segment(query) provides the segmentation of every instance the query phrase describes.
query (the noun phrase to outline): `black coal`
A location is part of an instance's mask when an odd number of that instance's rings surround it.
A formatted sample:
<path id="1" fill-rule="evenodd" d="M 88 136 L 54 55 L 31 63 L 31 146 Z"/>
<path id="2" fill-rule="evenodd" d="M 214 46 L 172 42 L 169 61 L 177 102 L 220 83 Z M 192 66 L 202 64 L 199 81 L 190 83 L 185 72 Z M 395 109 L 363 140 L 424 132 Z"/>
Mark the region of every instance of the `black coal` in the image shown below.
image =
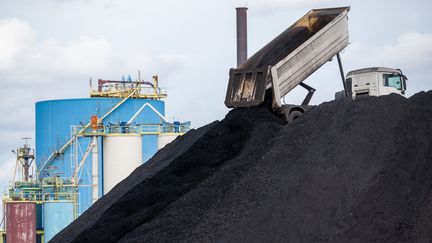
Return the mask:
<path id="1" fill-rule="evenodd" d="M 56 236 L 51 242 L 294 242 L 371 242 L 432 242 L 432 91 L 419 93 L 408 99 L 395 95 L 362 98 L 354 101 L 343 100 L 324 103 L 310 110 L 292 124 L 286 125 L 265 107 L 233 110 L 222 120 L 189 132 L 161 150 L 148 162 L 140 167 L 75 221 Z"/>

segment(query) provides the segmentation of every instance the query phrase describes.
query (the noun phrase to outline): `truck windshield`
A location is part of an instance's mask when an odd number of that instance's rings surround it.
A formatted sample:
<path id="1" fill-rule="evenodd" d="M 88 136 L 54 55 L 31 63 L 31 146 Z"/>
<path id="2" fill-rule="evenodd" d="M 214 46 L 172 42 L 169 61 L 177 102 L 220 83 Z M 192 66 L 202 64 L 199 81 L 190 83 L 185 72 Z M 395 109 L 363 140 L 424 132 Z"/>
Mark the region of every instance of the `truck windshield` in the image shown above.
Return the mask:
<path id="1" fill-rule="evenodd" d="M 398 74 L 383 74 L 384 84 L 384 86 L 393 87 L 399 90 L 402 90 L 402 83 L 401 76 Z"/>

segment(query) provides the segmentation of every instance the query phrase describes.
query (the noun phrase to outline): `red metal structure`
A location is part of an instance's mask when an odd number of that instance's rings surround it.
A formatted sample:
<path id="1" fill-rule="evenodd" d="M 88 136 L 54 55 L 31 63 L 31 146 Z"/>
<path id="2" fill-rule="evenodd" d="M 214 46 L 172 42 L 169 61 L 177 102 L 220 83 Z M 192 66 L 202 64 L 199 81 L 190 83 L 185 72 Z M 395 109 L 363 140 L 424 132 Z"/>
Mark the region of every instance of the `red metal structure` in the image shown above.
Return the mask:
<path id="1" fill-rule="evenodd" d="M 34 202 L 6 202 L 6 238 L 7 242 L 20 243 L 36 243 L 36 206 Z"/>

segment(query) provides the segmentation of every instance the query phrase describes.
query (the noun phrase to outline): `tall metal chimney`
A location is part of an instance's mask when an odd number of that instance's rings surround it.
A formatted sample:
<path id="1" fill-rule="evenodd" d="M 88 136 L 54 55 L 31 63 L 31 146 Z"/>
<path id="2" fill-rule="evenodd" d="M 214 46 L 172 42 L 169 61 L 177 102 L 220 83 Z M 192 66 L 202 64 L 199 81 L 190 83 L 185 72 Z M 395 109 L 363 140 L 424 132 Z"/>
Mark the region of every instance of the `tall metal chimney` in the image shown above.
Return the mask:
<path id="1" fill-rule="evenodd" d="M 237 66 L 239 66 L 245 62 L 246 62 L 247 58 L 247 7 L 237 7 L 236 10 L 237 33 Z"/>

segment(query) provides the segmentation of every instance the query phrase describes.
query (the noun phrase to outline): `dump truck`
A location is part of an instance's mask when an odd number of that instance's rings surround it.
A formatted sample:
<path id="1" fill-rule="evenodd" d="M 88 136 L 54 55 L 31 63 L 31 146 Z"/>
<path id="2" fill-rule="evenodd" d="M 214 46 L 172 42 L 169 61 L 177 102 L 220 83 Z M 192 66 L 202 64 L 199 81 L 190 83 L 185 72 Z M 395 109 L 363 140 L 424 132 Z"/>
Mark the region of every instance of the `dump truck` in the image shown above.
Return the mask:
<path id="1" fill-rule="evenodd" d="M 403 73 L 401 69 L 397 69 L 385 67 L 373 67 L 369 68 L 366 68 L 354 70 L 347 73 L 346 80 L 346 84 L 348 89 L 348 93 L 354 100 L 358 97 L 365 96 L 376 96 L 387 95 L 393 93 L 404 95 L 406 90 L 406 83 L 407 77 Z"/>
<path id="2" fill-rule="evenodd" d="M 349 7 L 341 7 L 339 8 L 313 9 L 297 21 L 291 26 L 236 68 L 230 68 L 228 86 L 225 101 L 225 105 L 229 108 L 234 108 L 258 106 L 264 102 L 267 93 L 272 95 L 272 109 L 278 113 L 284 115 L 288 122 L 294 120 L 310 107 L 309 104 L 315 89 L 302 82 L 328 61 L 337 55 L 345 89 L 345 80 L 339 54 L 348 44 L 348 17 Z M 282 105 L 281 99 L 298 85 L 309 91 L 301 105 Z"/>

